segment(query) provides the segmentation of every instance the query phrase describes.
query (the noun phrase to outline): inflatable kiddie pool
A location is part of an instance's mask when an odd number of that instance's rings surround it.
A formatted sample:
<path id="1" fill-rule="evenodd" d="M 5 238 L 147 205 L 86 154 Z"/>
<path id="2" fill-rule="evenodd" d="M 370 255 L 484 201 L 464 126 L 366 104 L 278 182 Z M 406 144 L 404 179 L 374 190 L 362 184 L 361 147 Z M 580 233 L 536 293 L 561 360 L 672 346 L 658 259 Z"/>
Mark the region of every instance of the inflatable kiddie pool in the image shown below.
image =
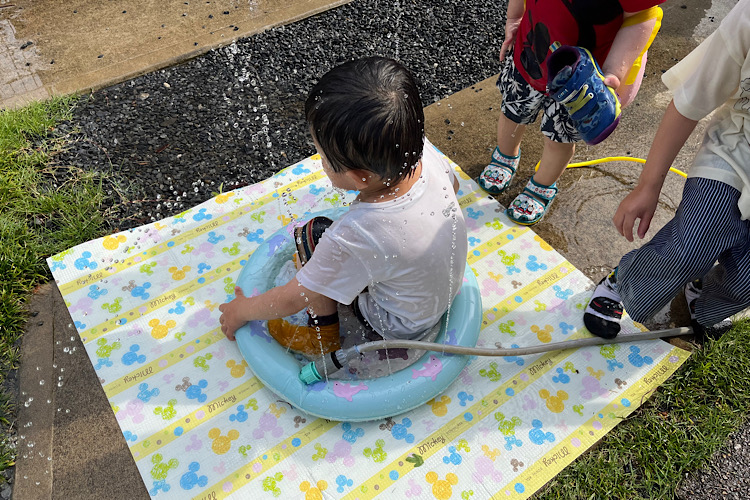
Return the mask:
<path id="1" fill-rule="evenodd" d="M 396 415 L 420 406 L 441 393 L 455 380 L 469 361 L 471 356 L 428 351 L 410 367 L 379 378 L 356 380 L 324 380 L 308 386 L 300 380 L 299 374 L 304 365 L 298 358 L 275 341 L 268 333 L 265 321 L 252 321 L 236 331 L 236 342 L 243 356 L 257 377 L 267 388 L 292 405 L 312 415 L 337 421 L 360 421 L 375 420 Z M 246 295 L 256 295 L 271 289 L 283 266 L 291 259 L 295 249 L 292 226 L 283 227 L 260 245 L 250 257 L 240 274 L 237 283 Z M 481 325 L 482 309 L 480 292 L 472 269 L 467 264 L 462 287 L 442 321 L 441 328 L 434 342 L 446 343 L 446 331 L 451 344 L 472 347 L 476 345 Z M 344 207 L 307 215 L 304 220 L 317 216 L 325 216 L 335 220 L 348 209 Z"/>

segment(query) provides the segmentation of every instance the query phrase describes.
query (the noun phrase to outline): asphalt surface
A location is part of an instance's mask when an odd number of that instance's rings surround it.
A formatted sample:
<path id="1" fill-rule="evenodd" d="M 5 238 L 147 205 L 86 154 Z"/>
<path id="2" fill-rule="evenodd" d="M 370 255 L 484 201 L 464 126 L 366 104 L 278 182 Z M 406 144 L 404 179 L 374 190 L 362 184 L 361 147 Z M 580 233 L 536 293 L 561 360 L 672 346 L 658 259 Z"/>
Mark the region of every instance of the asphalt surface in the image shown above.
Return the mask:
<path id="1" fill-rule="evenodd" d="M 69 134 L 75 141 L 56 163 L 109 173 L 108 188 L 116 199 L 119 190 L 132 201 L 106 207 L 111 231 L 123 230 L 171 216 L 208 199 L 216 193 L 263 180 L 280 169 L 315 152 L 304 122 L 302 107 L 309 88 L 325 71 L 347 59 L 376 54 L 398 58 L 415 72 L 425 106 L 498 73 L 497 57 L 504 25 L 504 5 L 470 0 L 460 2 L 391 0 L 359 0 L 285 27 L 276 28 L 211 52 L 182 65 L 155 72 L 97 92 L 79 102 L 73 121 L 58 128 L 58 134 Z M 746 422 L 704 470 L 690 474 L 679 488 L 679 499 L 750 498 L 750 425 Z M 706 1 L 671 2 L 700 12 L 711 5 Z"/>
<path id="2" fill-rule="evenodd" d="M 750 428 L 750 421 L 746 420 L 743 426 L 731 436 L 721 449 L 712 458 L 709 464 L 704 468 L 688 475 L 678 489 L 676 497 L 681 500 L 702 499 L 745 499 L 750 498 Z"/>

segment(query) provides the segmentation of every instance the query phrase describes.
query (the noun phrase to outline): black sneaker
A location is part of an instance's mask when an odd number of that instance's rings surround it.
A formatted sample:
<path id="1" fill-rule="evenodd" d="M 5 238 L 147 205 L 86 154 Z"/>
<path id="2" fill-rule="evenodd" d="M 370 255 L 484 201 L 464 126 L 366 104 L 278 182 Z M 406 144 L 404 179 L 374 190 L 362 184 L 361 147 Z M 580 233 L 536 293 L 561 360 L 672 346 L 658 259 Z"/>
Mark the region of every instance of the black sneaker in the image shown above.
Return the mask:
<path id="1" fill-rule="evenodd" d="M 621 328 L 620 322 L 623 314 L 623 306 L 619 294 L 616 289 L 616 269 L 600 281 L 593 293 L 591 299 L 584 312 L 584 323 L 587 329 L 593 334 L 606 339 L 611 339 L 617 336 Z"/>
<path id="2" fill-rule="evenodd" d="M 707 338 L 718 339 L 731 325 L 731 318 L 725 319 L 715 325 L 707 327 L 701 324 L 696 320 L 695 309 L 696 302 L 702 291 L 702 279 L 697 279 L 685 284 L 684 293 L 691 319 L 691 326 L 697 339 L 703 341 Z"/>

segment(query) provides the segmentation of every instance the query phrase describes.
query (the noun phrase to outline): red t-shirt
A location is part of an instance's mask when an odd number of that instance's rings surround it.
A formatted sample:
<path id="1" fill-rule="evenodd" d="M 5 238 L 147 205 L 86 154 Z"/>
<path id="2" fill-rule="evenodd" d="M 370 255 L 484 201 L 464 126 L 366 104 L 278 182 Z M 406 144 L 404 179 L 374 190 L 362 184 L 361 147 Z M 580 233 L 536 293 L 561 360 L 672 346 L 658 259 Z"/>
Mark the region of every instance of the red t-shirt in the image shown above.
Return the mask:
<path id="1" fill-rule="evenodd" d="M 526 81 L 538 91 L 546 92 L 547 76 L 546 61 L 551 43 L 557 41 L 564 45 L 580 46 L 589 50 L 600 65 L 605 60 L 613 41 L 623 22 L 623 12 L 633 13 L 648 9 L 664 2 L 663 0 L 526 0 L 526 8 L 516 36 L 514 48 L 514 61 L 517 68 Z"/>

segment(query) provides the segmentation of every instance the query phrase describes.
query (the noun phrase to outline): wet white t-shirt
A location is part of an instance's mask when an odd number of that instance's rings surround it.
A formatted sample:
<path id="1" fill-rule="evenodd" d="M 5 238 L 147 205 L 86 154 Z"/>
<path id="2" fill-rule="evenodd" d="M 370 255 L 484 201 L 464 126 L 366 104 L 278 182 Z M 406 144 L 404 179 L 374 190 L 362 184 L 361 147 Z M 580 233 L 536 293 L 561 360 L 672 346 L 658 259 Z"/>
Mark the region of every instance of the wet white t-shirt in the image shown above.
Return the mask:
<path id="1" fill-rule="evenodd" d="M 388 339 L 420 339 L 444 314 L 458 291 L 462 282 L 467 256 L 467 235 L 464 218 L 453 189 L 454 174 L 449 162 L 425 139 L 421 177 L 407 192 L 395 199 L 379 203 L 354 202 L 348 211 L 323 234 L 310 261 L 295 276 L 304 287 L 333 299 L 342 304 L 350 304 L 357 296 L 361 314 L 379 334 Z"/>

